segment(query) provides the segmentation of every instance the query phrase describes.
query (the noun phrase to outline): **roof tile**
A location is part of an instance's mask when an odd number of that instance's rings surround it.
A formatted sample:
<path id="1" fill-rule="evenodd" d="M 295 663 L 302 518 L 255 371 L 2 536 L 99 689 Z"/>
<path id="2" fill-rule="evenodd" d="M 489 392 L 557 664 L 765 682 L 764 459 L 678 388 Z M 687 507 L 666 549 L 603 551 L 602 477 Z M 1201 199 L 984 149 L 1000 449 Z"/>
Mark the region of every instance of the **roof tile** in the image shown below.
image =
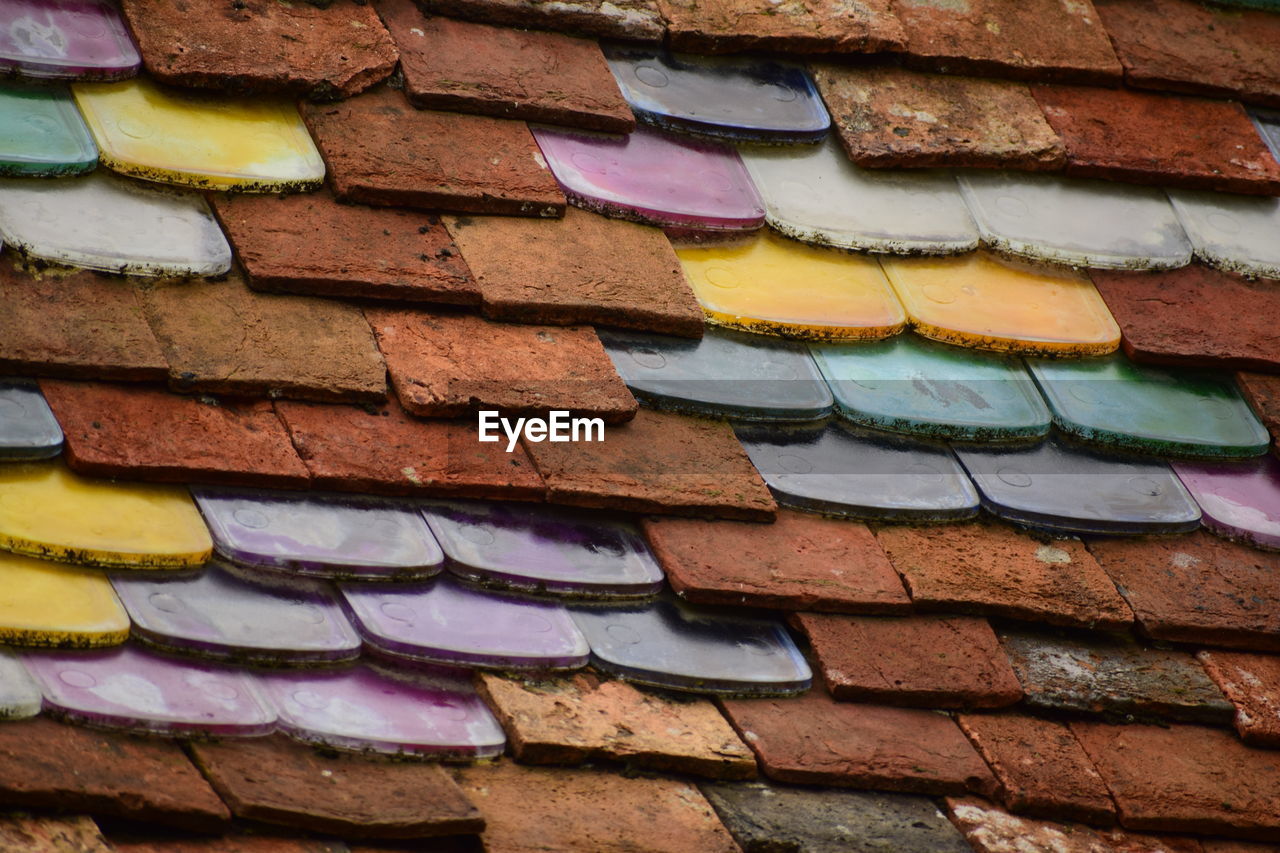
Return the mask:
<path id="1" fill-rule="evenodd" d="M 1209 674 L 1236 707 L 1235 724 L 1240 737 L 1249 744 L 1274 748 L 1280 747 L 1280 656 L 1213 651 L 1201 651 L 1197 656 Z"/>
<path id="2" fill-rule="evenodd" d="M 1237 374 L 1237 383 L 1244 396 L 1273 437 L 1273 441 L 1280 441 L 1280 377 L 1256 373 L 1244 372 Z"/>
<path id="3" fill-rule="evenodd" d="M 91 818 L 84 816 L 72 816 L 57 818 L 12 813 L 0 816 L 0 847 L 27 853 L 113 853 L 118 849 L 108 844 Z"/>
<path id="4" fill-rule="evenodd" d="M 111 835 L 111 842 L 115 853 L 355 853 L 342 841 L 308 840 L 280 837 L 272 835 L 227 835 L 213 838 L 192 836 L 162 835 L 157 836 L 153 831 L 142 835 Z"/>
<path id="5" fill-rule="evenodd" d="M 872 53 L 900 48 L 904 42 L 902 28 L 890 10 L 890 0 L 853 0 L 849 2 L 834 0 L 810 0 L 780 5 L 758 0 L 658 0 L 658 5 L 668 24 L 668 42 L 674 50 L 696 53 L 729 53 L 751 51 L 798 53 Z"/>
<path id="6" fill-rule="evenodd" d="M 46 559 L 36 559 L 0 551 L 0 572 L 6 593 L 0 607 L 0 639 L 11 646 L 81 648 L 116 646 L 125 641 L 130 631 L 130 620 L 105 574 Z M 17 696 L 17 708 L 5 708 L 16 716 L 33 716 L 21 712 L 22 696 Z"/>
<path id="7" fill-rule="evenodd" d="M 1027 850 L 1051 850 L 1057 853 L 1204 853 L 1207 849 L 1195 838 L 1143 835 L 1118 829 L 1098 830 L 1078 824 L 1066 824 L 1015 816 L 992 804 L 976 798 L 948 798 L 947 803 L 953 823 L 963 832 L 977 853 L 1022 853 Z"/>
<path id="8" fill-rule="evenodd" d="M 259 486 L 305 487 L 310 478 L 269 401 L 238 402 L 179 396 L 159 388 L 45 380 L 41 387 L 65 432 L 67 467 L 89 476 L 186 483 L 193 482 Z"/>
<path id="9" fill-rule="evenodd" d="M 632 767 L 676 772 L 721 779 L 754 778 L 756 767 L 754 756 L 708 699 L 697 697 L 677 697 L 641 689 L 619 681 L 605 680 L 590 672 L 553 680 L 522 682 L 494 674 L 477 673 L 478 687 L 504 726 L 516 759 L 527 764 L 572 764 L 595 760 L 621 761 Z"/>
<path id="10" fill-rule="evenodd" d="M 549 29 L 583 35 L 651 42 L 661 41 L 666 29 L 655 0 L 583 0 L 567 4 L 559 0 L 417 0 L 424 10 L 448 16 L 517 28 Z"/>
<path id="11" fill-rule="evenodd" d="M 373 9 L 353 0 L 340 0 L 323 10 L 309 4 L 284 4 L 267 0 L 248 0 L 218 11 L 193 16 L 187 6 L 167 0 L 124 0 L 121 9 L 138 43 L 146 69 L 158 80 L 171 85 L 221 89 L 233 92 L 281 92 L 319 98 L 349 97 L 391 75 L 398 59 L 395 45 Z"/>
<path id="12" fill-rule="evenodd" d="M 414 109 L 400 92 L 384 86 L 338 104 L 303 104 L 302 113 L 328 165 L 331 183 L 338 199 L 369 204 L 541 217 L 563 216 L 565 200 L 543 160 L 527 126 L 521 121 Z"/>
<path id="13" fill-rule="evenodd" d="M 862 167 L 920 167 L 953 166 L 1047 170 L 1060 169 L 1065 161 L 1062 143 L 1046 121 L 1028 87 L 1023 83 L 923 73 L 896 67 L 860 67 L 819 64 L 813 67 L 815 80 L 831 114 L 839 138 L 852 161 Z"/>

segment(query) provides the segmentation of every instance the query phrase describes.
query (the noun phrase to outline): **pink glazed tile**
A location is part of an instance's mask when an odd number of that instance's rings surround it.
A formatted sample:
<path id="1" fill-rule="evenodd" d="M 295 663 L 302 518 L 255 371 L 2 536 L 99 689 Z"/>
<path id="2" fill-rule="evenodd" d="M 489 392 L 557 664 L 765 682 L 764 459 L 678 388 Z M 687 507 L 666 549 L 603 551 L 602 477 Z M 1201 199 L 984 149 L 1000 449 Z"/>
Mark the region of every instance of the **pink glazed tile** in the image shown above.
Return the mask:
<path id="1" fill-rule="evenodd" d="M 1280 459 L 1267 455 L 1256 459 L 1235 463 L 1172 462 L 1175 471 L 1202 510 L 1202 524 L 1212 531 L 1227 538 L 1246 541 L 1260 548 L 1280 550 Z"/>
<path id="2" fill-rule="evenodd" d="M 0 71 L 34 78 L 80 80 L 114 80 L 135 76 L 141 63 L 138 51 L 114 6 L 104 0 L 5 0 L 0 6 Z"/>
<path id="3" fill-rule="evenodd" d="M 723 145 L 672 136 L 642 127 L 626 137 L 535 126 L 533 133 L 561 188 L 575 205 L 610 216 L 685 231 L 751 231 L 764 225 L 764 205 L 735 149 Z"/>

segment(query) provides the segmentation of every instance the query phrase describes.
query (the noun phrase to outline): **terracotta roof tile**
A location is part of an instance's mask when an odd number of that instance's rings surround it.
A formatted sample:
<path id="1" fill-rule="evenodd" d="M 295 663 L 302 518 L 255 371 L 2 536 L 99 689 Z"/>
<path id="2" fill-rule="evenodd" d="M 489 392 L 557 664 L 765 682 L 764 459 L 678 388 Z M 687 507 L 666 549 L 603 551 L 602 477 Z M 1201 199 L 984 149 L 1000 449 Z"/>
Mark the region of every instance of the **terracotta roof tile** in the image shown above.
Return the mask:
<path id="1" fill-rule="evenodd" d="M 211 838 L 194 836 L 157 835 L 153 833 L 120 835 L 114 832 L 110 838 L 115 853 L 355 853 L 342 841 L 308 840 L 280 837 L 272 835 L 229 835 Z"/>
<path id="2" fill-rule="evenodd" d="M 1280 747 L 1280 656 L 1213 651 L 1202 651 L 1197 656 L 1208 673 L 1236 707 L 1235 724 L 1240 736 L 1246 743 L 1273 748 Z"/>
<path id="3" fill-rule="evenodd" d="M 1099 830 L 1078 824 L 1060 823 L 1012 815 L 991 803 L 975 798 L 947 798 L 947 805 L 953 823 L 963 832 L 976 853 L 1020 853 L 1025 850 L 1052 850 L 1056 853 L 1205 853 L 1206 849 L 1194 838 L 1138 834 L 1119 829 Z"/>
<path id="4" fill-rule="evenodd" d="M 1273 437 L 1273 441 L 1280 441 L 1280 377 L 1257 373 L 1239 373 L 1236 378 L 1241 391 Z"/>
<path id="5" fill-rule="evenodd" d="M 86 816 L 73 816 L 58 818 L 13 813 L 0 816 L 0 847 L 27 853 L 112 853 L 118 849 L 109 845 L 92 819 Z"/>
<path id="6" fill-rule="evenodd" d="M 842 3 L 831 0 L 811 0 L 781 5 L 754 0 L 658 0 L 658 5 L 668 24 L 668 42 L 673 49 L 695 53 L 731 53 L 749 51 L 800 53 L 872 53 L 900 48 L 904 42 L 902 28 L 890 9 L 890 0 L 854 0 Z"/>
<path id="7" fill-rule="evenodd" d="M 424 10 L 448 16 L 517 28 L 549 29 L 585 35 L 653 42 L 661 41 L 666 30 L 655 0 L 578 0 L 572 4 L 556 0 L 417 0 Z"/>
<path id="8" fill-rule="evenodd" d="M 67 465 L 74 471 L 89 476 L 187 483 L 194 482 L 253 486 L 306 487 L 310 478 L 269 401 L 227 401 L 181 396 L 153 387 L 45 380 L 40 386 L 64 429 Z"/>

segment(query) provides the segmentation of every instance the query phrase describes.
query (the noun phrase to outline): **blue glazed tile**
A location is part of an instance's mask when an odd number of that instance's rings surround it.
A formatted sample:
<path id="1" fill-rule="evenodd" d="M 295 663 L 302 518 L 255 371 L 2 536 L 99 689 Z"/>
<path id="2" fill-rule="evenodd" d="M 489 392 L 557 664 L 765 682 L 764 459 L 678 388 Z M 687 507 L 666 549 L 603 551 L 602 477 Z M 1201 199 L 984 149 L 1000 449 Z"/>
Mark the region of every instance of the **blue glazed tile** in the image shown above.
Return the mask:
<path id="1" fill-rule="evenodd" d="M 63 434 L 56 419 L 35 383 L 19 379 L 0 379 L 0 460 L 31 460 L 55 457 L 62 451 Z"/>

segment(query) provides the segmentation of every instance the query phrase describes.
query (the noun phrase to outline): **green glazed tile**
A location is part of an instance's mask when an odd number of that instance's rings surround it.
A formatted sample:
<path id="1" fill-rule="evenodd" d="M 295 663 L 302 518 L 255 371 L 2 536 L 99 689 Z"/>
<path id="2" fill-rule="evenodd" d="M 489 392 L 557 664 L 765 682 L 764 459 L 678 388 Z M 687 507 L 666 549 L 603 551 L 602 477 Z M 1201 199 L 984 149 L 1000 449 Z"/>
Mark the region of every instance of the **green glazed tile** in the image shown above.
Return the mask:
<path id="1" fill-rule="evenodd" d="M 1172 456 L 1210 458 L 1257 457 L 1267 452 L 1270 437 L 1228 376 L 1202 371 L 1169 369 L 1135 365 L 1119 353 L 1108 357 L 1079 360 L 1028 359 L 1028 366 L 1044 394 L 1058 428 L 1082 440 L 1144 453 Z"/>
<path id="2" fill-rule="evenodd" d="M 98 160 L 97 149 L 80 114 L 68 92 L 58 88 L 27 88 L 12 86 L 0 86 L 0 175 L 32 177 L 50 177 L 81 174 L 93 170 Z"/>
<path id="3" fill-rule="evenodd" d="M 811 344 L 811 350 L 821 372 L 832 389 L 841 415 L 854 423 L 883 430 L 969 441 L 1031 439 L 1048 434 L 1051 416 L 1035 386 L 1019 359 L 943 344 L 908 334 L 877 342 L 840 344 Z"/>

